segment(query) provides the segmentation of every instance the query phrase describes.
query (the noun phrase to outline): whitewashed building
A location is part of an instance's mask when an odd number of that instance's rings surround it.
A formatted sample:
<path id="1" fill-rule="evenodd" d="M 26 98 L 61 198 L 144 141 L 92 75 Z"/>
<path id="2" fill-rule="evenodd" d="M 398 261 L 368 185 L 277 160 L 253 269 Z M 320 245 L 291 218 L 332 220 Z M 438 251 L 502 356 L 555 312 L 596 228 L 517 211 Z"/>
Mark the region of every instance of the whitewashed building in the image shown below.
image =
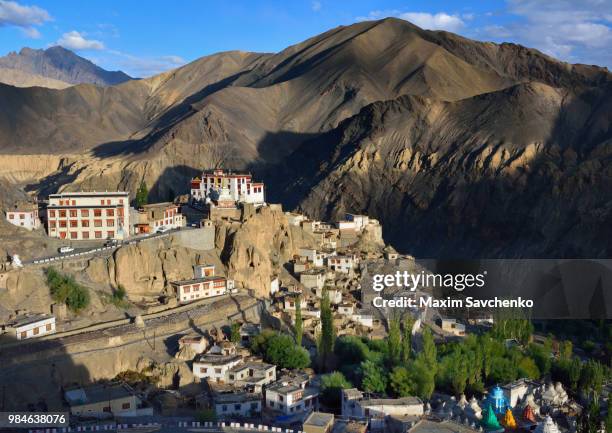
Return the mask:
<path id="1" fill-rule="evenodd" d="M 200 379 L 207 379 L 214 382 L 225 382 L 229 371 L 235 366 L 242 362 L 242 357 L 236 354 L 228 355 L 209 353 L 198 356 L 194 361 L 192 367 L 193 375 Z"/>
<path id="2" fill-rule="evenodd" d="M 384 421 L 387 416 L 401 417 L 410 416 L 418 417 L 424 415 L 424 405 L 422 400 L 417 397 L 412 396 L 400 398 L 372 398 L 364 397 L 363 393 L 355 388 L 341 390 L 341 408 L 343 417 L 363 419 L 369 419 L 372 428 L 379 428 L 384 425 Z"/>
<path id="3" fill-rule="evenodd" d="M 335 255 L 327 258 L 327 265 L 330 270 L 341 273 L 345 274 L 349 274 L 353 272 L 358 263 L 358 259 L 356 255 Z"/>
<path id="4" fill-rule="evenodd" d="M 264 184 L 259 182 L 253 182 L 251 174 L 227 172 L 221 169 L 202 172 L 202 177 L 196 177 L 191 180 L 191 199 L 197 201 L 205 202 L 216 206 L 225 207 L 230 207 L 234 206 L 238 203 L 249 203 L 259 205 L 265 203 L 264 194 Z"/>
<path id="5" fill-rule="evenodd" d="M 73 240 L 106 239 L 124 239 L 130 236 L 129 192 L 65 192 L 50 195 L 47 210 L 47 230 L 50 237 Z"/>
<path id="6" fill-rule="evenodd" d="M 38 206 L 34 204 L 28 203 L 26 204 L 20 204 L 12 209 L 6 211 L 6 220 L 13 225 L 29 230 L 33 230 L 38 229 L 41 225 L 39 214 Z"/>
<path id="7" fill-rule="evenodd" d="M 300 282 L 305 288 L 310 289 L 321 289 L 324 287 L 326 279 L 326 270 L 322 269 L 314 268 L 315 269 L 310 269 L 300 273 Z"/>
<path id="8" fill-rule="evenodd" d="M 171 282 L 178 300 L 181 303 L 186 303 L 201 299 L 210 298 L 225 295 L 227 291 L 233 289 L 233 280 L 227 280 L 225 277 L 211 276 Z"/>
<path id="9" fill-rule="evenodd" d="M 298 376 L 282 378 L 266 387 L 265 394 L 265 401 L 268 408 L 286 415 L 311 411 L 317 409 L 318 405 L 318 389 L 313 387 L 308 386 L 309 380 L 307 375 L 296 375 Z"/>
<path id="10" fill-rule="evenodd" d="M 233 419 L 240 417 L 250 418 L 255 417 L 261 414 L 262 406 L 262 397 L 261 393 L 252 393 L 241 391 L 237 391 L 233 392 L 221 393 L 213 395 L 213 402 L 216 415 L 220 419 L 224 419 L 228 418 Z"/>
<path id="11" fill-rule="evenodd" d="M 170 202 L 155 203 L 142 206 L 142 208 L 135 211 L 134 215 L 136 219 L 132 222 L 134 229 L 134 233 L 153 233 L 157 232 L 161 229 L 176 229 L 186 226 L 186 218 L 180 212 L 180 206 Z"/>
<path id="12" fill-rule="evenodd" d="M 15 337 L 19 340 L 21 340 L 38 337 L 56 332 L 56 321 L 55 316 L 44 314 L 23 314 L 17 316 L 12 319 L 3 327 L 6 332 L 14 332 Z"/>

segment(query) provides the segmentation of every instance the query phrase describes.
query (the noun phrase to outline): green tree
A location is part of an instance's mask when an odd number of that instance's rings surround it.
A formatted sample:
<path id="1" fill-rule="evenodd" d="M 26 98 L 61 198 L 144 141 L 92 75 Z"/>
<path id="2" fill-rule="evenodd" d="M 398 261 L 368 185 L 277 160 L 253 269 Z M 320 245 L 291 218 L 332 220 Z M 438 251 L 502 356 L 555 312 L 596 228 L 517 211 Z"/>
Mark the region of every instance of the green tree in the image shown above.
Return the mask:
<path id="1" fill-rule="evenodd" d="M 390 374 L 389 379 L 389 385 L 392 392 L 396 397 L 404 397 L 414 395 L 416 386 L 414 382 L 413 377 L 407 369 L 403 367 L 395 367 Z"/>
<path id="2" fill-rule="evenodd" d="M 320 371 L 326 371 L 329 367 L 331 359 L 334 349 L 335 331 L 333 323 L 333 318 L 328 290 L 324 289 L 323 292 L 323 297 L 321 301 L 321 326 L 322 328 L 318 346 L 319 364 Z"/>
<path id="3" fill-rule="evenodd" d="M 412 347 L 412 328 L 414 325 L 414 321 L 411 316 L 403 320 L 403 324 L 402 343 L 401 353 L 402 363 L 407 364 L 411 357 Z"/>
<path id="4" fill-rule="evenodd" d="M 609 395 L 608 397 L 607 404 L 607 415 L 605 421 L 606 432 L 612 432 L 612 399 Z"/>
<path id="5" fill-rule="evenodd" d="M 142 179 L 140 184 L 136 193 L 135 199 L 135 203 L 137 208 L 140 208 L 148 203 L 148 189 L 144 179 Z"/>
<path id="6" fill-rule="evenodd" d="M 387 341 L 388 347 L 389 365 L 392 367 L 399 365 L 401 358 L 402 345 L 401 336 L 400 323 L 398 319 L 394 318 L 389 320 L 389 329 Z"/>
<path id="7" fill-rule="evenodd" d="M 418 359 L 411 363 L 410 370 L 412 375 L 415 388 L 414 393 L 422 399 L 427 401 L 431 396 L 435 389 L 435 372 L 430 369 L 422 360 Z"/>
<path id="8" fill-rule="evenodd" d="M 303 348 L 296 345 L 291 337 L 287 335 L 280 335 L 278 334 L 268 339 L 264 359 L 268 362 L 277 365 L 278 368 L 297 369 L 308 367 L 310 363 L 309 353 Z"/>
<path id="9" fill-rule="evenodd" d="M 303 324 L 301 312 L 301 297 L 298 296 L 296 304 L 295 321 L 294 331 L 295 335 L 295 339 L 297 346 L 302 347 L 303 328 Z"/>
<path id="10" fill-rule="evenodd" d="M 63 274 L 60 273 L 53 268 L 47 268 L 46 271 L 47 284 L 50 289 L 51 296 L 56 302 L 65 303 L 71 311 L 78 312 L 86 308 L 90 302 L 90 295 L 88 289 L 77 283 L 72 276 Z"/>
<path id="11" fill-rule="evenodd" d="M 519 376 L 525 376 L 532 379 L 540 379 L 540 372 L 538 367 L 535 361 L 529 356 L 524 356 L 520 361 L 518 365 Z"/>
<path id="12" fill-rule="evenodd" d="M 336 371 L 331 373 L 323 375 L 321 378 L 321 393 L 322 401 L 328 406 L 336 408 L 339 407 L 341 398 L 341 390 L 344 389 L 351 388 L 352 384 L 346 379 L 342 373 Z"/>
<path id="13" fill-rule="evenodd" d="M 233 343 L 237 344 L 239 343 L 241 339 L 240 330 L 240 325 L 238 322 L 234 322 L 231 324 L 230 331 L 230 341 Z"/>
<path id="14" fill-rule="evenodd" d="M 364 391 L 369 392 L 383 393 L 386 389 L 387 385 L 387 381 L 384 373 L 384 369 L 379 365 L 371 361 L 363 361 L 360 366 L 360 370 L 362 379 L 361 383 L 361 387 Z"/>
<path id="15" fill-rule="evenodd" d="M 426 327 L 423 331 L 422 336 L 422 340 L 423 347 L 422 351 L 418 356 L 424 363 L 434 374 L 437 370 L 437 351 L 434 339 L 430 329 Z"/>
<path id="16" fill-rule="evenodd" d="M 278 334 L 270 329 L 264 329 L 263 331 L 251 339 L 250 348 L 251 352 L 262 357 L 265 356 L 266 350 L 268 346 L 270 340 Z"/>

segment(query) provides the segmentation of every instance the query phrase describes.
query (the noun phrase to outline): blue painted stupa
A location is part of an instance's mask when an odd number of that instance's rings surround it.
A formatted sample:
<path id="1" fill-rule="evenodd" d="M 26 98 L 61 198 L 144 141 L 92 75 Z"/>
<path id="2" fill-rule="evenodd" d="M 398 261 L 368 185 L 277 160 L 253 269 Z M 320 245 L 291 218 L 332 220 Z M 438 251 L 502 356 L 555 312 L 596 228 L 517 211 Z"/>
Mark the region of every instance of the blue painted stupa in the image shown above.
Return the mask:
<path id="1" fill-rule="evenodd" d="M 497 414 L 504 414 L 509 407 L 507 399 L 504 395 L 503 389 L 499 386 L 495 386 L 492 390 L 487 399 L 487 403 L 489 403 L 493 410 Z"/>

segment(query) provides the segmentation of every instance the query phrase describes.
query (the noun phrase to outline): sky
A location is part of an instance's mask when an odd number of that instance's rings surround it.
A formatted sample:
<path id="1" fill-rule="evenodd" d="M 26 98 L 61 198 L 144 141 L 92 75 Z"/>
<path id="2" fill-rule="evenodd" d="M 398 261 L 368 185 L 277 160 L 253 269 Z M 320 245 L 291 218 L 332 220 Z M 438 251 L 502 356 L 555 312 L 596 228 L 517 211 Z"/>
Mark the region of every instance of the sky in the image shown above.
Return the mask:
<path id="1" fill-rule="evenodd" d="M 568 62 L 612 66 L 612 0 L 445 0 L 414 1 L 385 0 L 377 1 L 355 0 L 250 0 L 183 0 L 179 1 L 71 0 L 0 0 L 0 56 L 24 47 L 39 48 L 61 45 L 109 70 L 121 70 L 135 77 L 150 76 L 216 52 L 230 50 L 276 52 L 337 26 L 392 16 L 405 19 L 425 29 L 450 31 L 473 39 L 497 42 L 513 42 L 538 49 L 547 54 Z"/>

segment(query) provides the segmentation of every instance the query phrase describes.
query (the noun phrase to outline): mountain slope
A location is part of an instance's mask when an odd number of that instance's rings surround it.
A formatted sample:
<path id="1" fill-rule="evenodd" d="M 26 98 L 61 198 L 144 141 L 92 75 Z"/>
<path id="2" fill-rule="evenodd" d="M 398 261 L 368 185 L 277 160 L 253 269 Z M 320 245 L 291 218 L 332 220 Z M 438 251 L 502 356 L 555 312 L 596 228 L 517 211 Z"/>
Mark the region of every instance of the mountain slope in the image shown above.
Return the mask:
<path id="1" fill-rule="evenodd" d="M 610 168 L 611 74 L 604 68 L 559 62 L 535 50 L 516 45 L 475 42 L 450 33 L 426 31 L 402 20 L 388 19 L 335 28 L 277 53 L 226 52 L 204 57 L 175 70 L 143 80 L 134 80 L 111 87 L 81 85 L 62 90 L 33 88 L 23 89 L 0 85 L 0 100 L 8 101 L 0 107 L 0 152 L 18 157 L 5 157 L 30 191 L 46 193 L 60 189 L 120 188 L 134 191 L 142 179 L 149 185 L 152 199 L 165 199 L 187 191 L 188 178 L 204 168 L 220 165 L 233 168 L 254 170 L 268 179 L 269 197 L 321 217 L 336 217 L 346 210 L 366 212 L 386 222 L 386 237 L 404 249 L 428 255 L 440 251 L 547 255 L 581 253 L 604 254 L 608 250 L 599 237 L 587 245 L 585 233 L 588 227 L 597 229 L 608 213 Z"/>
<path id="2" fill-rule="evenodd" d="M 54 89 L 63 89 L 71 86 L 71 84 L 61 81 L 39 75 L 13 69 L 5 68 L 0 68 L 0 83 L 11 85 L 17 87 L 44 87 Z"/>
<path id="3" fill-rule="evenodd" d="M 93 63 L 60 46 L 54 46 L 45 50 L 39 49 L 24 48 L 18 53 L 12 52 L 5 56 L 0 58 L 0 68 L 11 69 L 29 74 L 37 75 L 71 84 L 93 84 L 103 86 L 116 85 L 133 79 L 121 71 L 106 71 Z"/>

